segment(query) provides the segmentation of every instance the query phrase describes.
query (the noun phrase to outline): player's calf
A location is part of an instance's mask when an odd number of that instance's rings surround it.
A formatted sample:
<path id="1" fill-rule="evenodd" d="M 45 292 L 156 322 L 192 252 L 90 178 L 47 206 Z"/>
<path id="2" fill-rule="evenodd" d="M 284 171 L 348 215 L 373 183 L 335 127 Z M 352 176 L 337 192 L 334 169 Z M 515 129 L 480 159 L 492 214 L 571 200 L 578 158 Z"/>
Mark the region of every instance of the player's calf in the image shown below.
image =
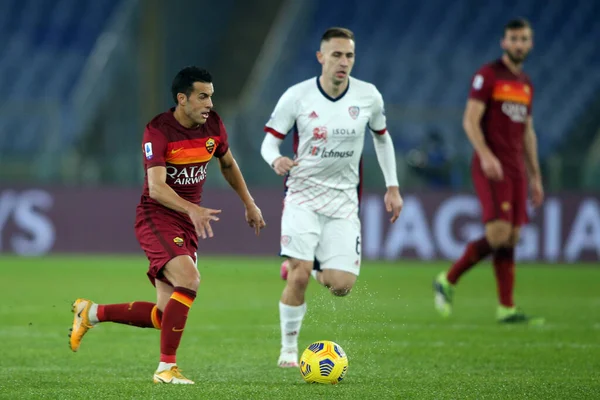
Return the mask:
<path id="1" fill-rule="evenodd" d="M 298 367 L 298 338 L 304 316 L 307 308 L 304 297 L 306 289 L 310 279 L 310 274 L 313 266 L 311 261 L 301 260 L 290 258 L 287 265 L 288 269 L 287 281 L 279 304 L 281 335 L 281 350 L 278 362 L 278 366 L 283 368 Z"/>

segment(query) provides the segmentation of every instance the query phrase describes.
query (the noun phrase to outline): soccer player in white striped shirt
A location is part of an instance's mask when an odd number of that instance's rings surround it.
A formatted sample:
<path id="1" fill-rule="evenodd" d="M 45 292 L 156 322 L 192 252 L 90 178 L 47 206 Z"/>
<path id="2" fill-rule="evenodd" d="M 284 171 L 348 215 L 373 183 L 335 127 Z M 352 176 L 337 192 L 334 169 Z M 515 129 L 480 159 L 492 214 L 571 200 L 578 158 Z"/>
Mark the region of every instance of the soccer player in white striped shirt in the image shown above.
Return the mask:
<path id="1" fill-rule="evenodd" d="M 265 127 L 266 135 L 261 148 L 263 159 L 280 175 L 287 175 L 285 200 L 281 228 L 281 255 L 286 257 L 287 281 L 279 304 L 282 340 L 281 354 L 278 363 L 279 367 L 298 367 L 298 336 L 306 310 L 305 293 L 311 274 L 336 296 L 345 296 L 350 292 L 359 274 L 361 261 L 361 226 L 359 218 L 359 205 L 361 182 L 361 162 L 366 128 L 371 131 L 379 164 L 382 170 L 387 188 L 384 200 L 387 211 L 392 213 L 391 222 L 396 222 L 403 205 L 397 179 L 395 153 L 391 136 L 387 131 L 383 98 L 375 86 L 349 76 L 355 60 L 355 45 L 353 32 L 344 28 L 330 28 L 323 34 L 317 58 L 322 67 L 321 75 L 299 83 L 289 88 L 279 100 L 271 117 Z M 280 145 L 288 132 L 293 132 L 295 156 L 293 160 L 280 154 Z M 318 260 L 321 271 L 313 271 L 313 260 Z"/>

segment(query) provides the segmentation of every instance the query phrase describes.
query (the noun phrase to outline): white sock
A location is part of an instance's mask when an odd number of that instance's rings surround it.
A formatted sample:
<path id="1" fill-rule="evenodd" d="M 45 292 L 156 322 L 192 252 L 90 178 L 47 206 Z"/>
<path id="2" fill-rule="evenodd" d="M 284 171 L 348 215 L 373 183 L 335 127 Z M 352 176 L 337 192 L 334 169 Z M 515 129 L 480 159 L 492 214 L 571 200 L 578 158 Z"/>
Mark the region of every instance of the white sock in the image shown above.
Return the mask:
<path id="1" fill-rule="evenodd" d="M 279 302 L 281 334 L 282 340 L 282 348 L 297 351 L 298 345 L 298 338 L 303 318 L 307 309 L 306 303 L 299 306 L 292 306 L 284 304 Z"/>
<path id="2" fill-rule="evenodd" d="M 88 316 L 90 323 L 94 324 L 99 323 L 99 320 L 97 316 L 98 304 L 94 303 L 92 303 L 92 305 L 90 308 Z"/>
<path id="3" fill-rule="evenodd" d="M 157 372 L 159 372 L 172 369 L 170 368 L 177 365 L 175 364 L 177 363 L 170 363 L 160 362 L 158 368 L 157 367 Z"/>

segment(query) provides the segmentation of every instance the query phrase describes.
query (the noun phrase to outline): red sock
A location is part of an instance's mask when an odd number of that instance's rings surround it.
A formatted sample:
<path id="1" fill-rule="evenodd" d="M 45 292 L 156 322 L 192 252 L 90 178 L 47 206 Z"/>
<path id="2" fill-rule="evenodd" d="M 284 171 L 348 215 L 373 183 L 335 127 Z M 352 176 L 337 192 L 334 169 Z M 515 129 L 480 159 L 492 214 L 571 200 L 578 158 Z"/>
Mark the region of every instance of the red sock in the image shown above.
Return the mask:
<path id="1" fill-rule="evenodd" d="M 162 313 L 156 306 L 156 304 L 147 302 L 130 302 L 132 303 L 101 305 L 98 305 L 97 315 L 100 322 L 112 322 L 131 325 L 139 327 L 160 329 L 161 325 Z"/>
<path id="2" fill-rule="evenodd" d="M 513 296 L 515 277 L 514 247 L 502 247 L 495 251 L 493 259 L 494 269 L 496 278 L 498 295 L 500 304 L 506 307 L 514 307 Z"/>
<path id="3" fill-rule="evenodd" d="M 481 260 L 486 257 L 493 251 L 485 236 L 477 240 L 469 243 L 460 259 L 455 262 L 447 274 L 447 279 L 451 284 L 455 284 L 462 275 Z"/>
<path id="4" fill-rule="evenodd" d="M 176 352 L 180 342 L 186 322 L 189 310 L 196 296 L 196 292 L 192 290 L 181 287 L 175 287 L 174 291 L 166 305 L 163 314 L 160 344 L 161 352 L 160 361 L 167 363 L 176 363 Z"/>

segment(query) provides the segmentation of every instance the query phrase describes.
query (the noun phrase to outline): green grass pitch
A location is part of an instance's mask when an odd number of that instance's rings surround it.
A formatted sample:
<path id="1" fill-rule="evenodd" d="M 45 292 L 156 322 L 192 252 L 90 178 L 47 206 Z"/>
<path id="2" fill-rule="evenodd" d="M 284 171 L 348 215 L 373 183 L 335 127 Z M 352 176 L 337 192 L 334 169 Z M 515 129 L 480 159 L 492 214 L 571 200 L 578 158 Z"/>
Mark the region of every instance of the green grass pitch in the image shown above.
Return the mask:
<path id="1" fill-rule="evenodd" d="M 145 276 L 145 257 L 63 256 L 24 258 L 5 256 L 0 257 L 0 398 L 91 399 L 373 399 L 513 399 L 524 398 L 559 399 L 600 398 L 600 268 L 592 267 L 528 265 L 517 268 L 517 301 L 527 312 L 547 318 L 543 327 L 499 326 L 494 319 L 496 303 L 495 284 L 490 263 L 484 263 L 464 277 L 456 291 L 454 316 L 442 321 L 433 309 L 431 279 L 448 264 L 407 262 L 387 263 L 365 262 L 355 289 L 347 298 L 335 298 L 312 281 L 307 295 L 308 311 L 300 336 L 301 348 L 320 338 L 338 342 L 349 356 L 349 371 L 343 383 L 333 386 L 304 384 L 298 370 L 280 370 L 276 365 L 280 342 L 277 304 L 284 283 L 279 279 L 279 258 L 200 258 L 202 281 L 197 299 L 192 308 L 177 359 L 184 373 L 198 384 L 191 386 L 154 385 L 151 378 L 159 358 L 159 331 L 106 323 L 88 332 L 78 353 L 69 351 L 67 334 L 72 320 L 70 305 L 76 297 L 87 297 L 102 304 L 137 300 L 154 301 L 154 290 Z"/>

